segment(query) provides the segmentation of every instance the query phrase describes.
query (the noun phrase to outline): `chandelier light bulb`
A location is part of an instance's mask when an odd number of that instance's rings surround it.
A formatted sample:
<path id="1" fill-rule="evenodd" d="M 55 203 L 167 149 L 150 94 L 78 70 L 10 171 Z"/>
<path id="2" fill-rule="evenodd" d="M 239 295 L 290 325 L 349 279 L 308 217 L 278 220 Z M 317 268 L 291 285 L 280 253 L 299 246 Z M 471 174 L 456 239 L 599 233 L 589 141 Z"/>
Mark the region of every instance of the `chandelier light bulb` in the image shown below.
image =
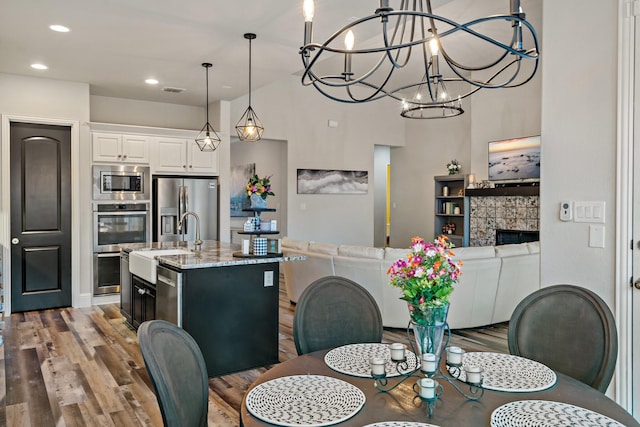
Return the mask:
<path id="1" fill-rule="evenodd" d="M 312 0 L 304 0 L 303 7 L 303 11 L 304 17 L 306 22 L 311 22 L 313 19 L 315 10 L 314 5 L 314 1 Z"/>
<path id="2" fill-rule="evenodd" d="M 432 55 L 438 55 L 439 51 L 438 41 L 437 38 L 433 38 L 429 43 L 429 47 Z"/>
<path id="3" fill-rule="evenodd" d="M 346 49 L 349 50 L 353 50 L 353 49 L 355 42 L 355 38 L 354 34 L 352 30 L 350 30 L 346 33 L 344 43 Z"/>

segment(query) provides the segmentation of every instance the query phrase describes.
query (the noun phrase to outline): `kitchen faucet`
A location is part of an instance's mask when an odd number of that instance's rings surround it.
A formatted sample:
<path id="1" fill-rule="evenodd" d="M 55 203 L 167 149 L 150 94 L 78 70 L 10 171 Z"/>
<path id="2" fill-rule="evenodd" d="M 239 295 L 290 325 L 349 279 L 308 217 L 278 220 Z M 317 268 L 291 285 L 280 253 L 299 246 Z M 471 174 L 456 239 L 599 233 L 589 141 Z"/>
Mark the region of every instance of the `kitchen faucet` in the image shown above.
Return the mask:
<path id="1" fill-rule="evenodd" d="M 194 243 L 196 247 L 195 250 L 200 250 L 203 242 L 200 238 L 200 223 L 199 216 L 195 212 L 191 211 L 186 211 L 181 216 L 179 221 L 177 230 L 179 234 L 182 229 L 183 222 L 186 216 L 191 215 L 195 217 L 196 223 L 196 234 Z"/>

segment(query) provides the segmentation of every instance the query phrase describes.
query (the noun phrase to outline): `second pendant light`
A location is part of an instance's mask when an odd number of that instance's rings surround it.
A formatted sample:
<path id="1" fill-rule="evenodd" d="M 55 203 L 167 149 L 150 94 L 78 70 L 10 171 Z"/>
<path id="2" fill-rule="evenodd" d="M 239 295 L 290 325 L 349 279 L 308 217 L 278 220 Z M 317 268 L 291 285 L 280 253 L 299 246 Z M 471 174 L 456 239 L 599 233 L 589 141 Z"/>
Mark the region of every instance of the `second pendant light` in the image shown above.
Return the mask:
<path id="1" fill-rule="evenodd" d="M 251 41 L 256 38 L 256 34 L 252 33 L 244 33 L 244 38 L 249 40 L 249 105 L 235 127 L 239 138 L 242 141 L 254 142 L 261 139 L 264 131 L 264 128 L 262 123 L 255 113 L 251 106 L 251 61 L 252 57 L 251 52 Z"/>

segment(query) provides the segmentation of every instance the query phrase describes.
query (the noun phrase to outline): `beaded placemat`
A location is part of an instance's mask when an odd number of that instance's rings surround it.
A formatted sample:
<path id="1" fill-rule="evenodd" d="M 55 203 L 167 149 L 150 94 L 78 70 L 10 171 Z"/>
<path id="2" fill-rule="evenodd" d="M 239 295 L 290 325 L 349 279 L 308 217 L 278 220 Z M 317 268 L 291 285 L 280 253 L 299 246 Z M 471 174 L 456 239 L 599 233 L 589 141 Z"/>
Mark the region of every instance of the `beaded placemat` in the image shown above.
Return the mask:
<path id="1" fill-rule="evenodd" d="M 363 427 L 440 427 L 435 425 L 431 424 L 416 422 L 392 421 L 387 421 L 385 422 L 381 422 L 367 425 Z"/>
<path id="2" fill-rule="evenodd" d="M 418 368 L 416 355 L 409 350 L 405 351 L 407 370 L 399 369 L 403 372 L 398 372 L 398 365 L 391 360 L 389 345 L 377 343 L 365 343 L 361 344 L 352 344 L 334 348 L 325 355 L 325 363 L 332 369 L 341 373 L 358 377 L 371 377 L 371 371 L 370 360 L 374 357 L 383 358 L 386 362 L 385 368 L 387 377 L 394 377 L 414 370 Z"/>
<path id="3" fill-rule="evenodd" d="M 351 384 L 336 378 L 317 375 L 298 375 L 279 378 L 260 384 L 249 391 L 246 397 L 246 408 L 254 416 L 266 422 L 280 426 L 295 427 L 299 426 L 312 427 L 326 426 L 338 423 L 350 418 L 358 412 L 364 404 L 366 399 L 364 393 L 358 388 Z"/>
<path id="4" fill-rule="evenodd" d="M 557 377 L 555 372 L 542 363 L 514 355 L 488 352 L 464 352 L 462 370 L 459 379 L 465 382 L 466 378 L 464 368 L 471 366 L 476 366 L 482 369 L 482 387 L 488 389 L 499 391 L 518 392 L 530 392 L 548 389 L 556 383 Z"/>
<path id="5" fill-rule="evenodd" d="M 501 406 L 494 410 L 491 416 L 491 427 L 553 427 L 558 426 L 603 427 L 624 427 L 621 423 L 596 412 L 576 406 L 560 402 L 537 400 L 523 400 L 511 402 Z"/>

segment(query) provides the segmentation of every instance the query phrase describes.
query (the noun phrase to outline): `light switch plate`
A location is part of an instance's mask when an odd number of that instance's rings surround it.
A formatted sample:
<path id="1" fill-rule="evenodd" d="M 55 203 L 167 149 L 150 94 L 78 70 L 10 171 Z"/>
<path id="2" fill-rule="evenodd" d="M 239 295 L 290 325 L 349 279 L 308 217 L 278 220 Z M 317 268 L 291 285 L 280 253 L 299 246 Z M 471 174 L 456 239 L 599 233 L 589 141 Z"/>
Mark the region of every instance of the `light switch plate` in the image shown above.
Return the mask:
<path id="1" fill-rule="evenodd" d="M 573 217 L 574 222 L 593 223 L 598 223 L 605 224 L 605 201 L 574 201 L 574 213 Z"/>

